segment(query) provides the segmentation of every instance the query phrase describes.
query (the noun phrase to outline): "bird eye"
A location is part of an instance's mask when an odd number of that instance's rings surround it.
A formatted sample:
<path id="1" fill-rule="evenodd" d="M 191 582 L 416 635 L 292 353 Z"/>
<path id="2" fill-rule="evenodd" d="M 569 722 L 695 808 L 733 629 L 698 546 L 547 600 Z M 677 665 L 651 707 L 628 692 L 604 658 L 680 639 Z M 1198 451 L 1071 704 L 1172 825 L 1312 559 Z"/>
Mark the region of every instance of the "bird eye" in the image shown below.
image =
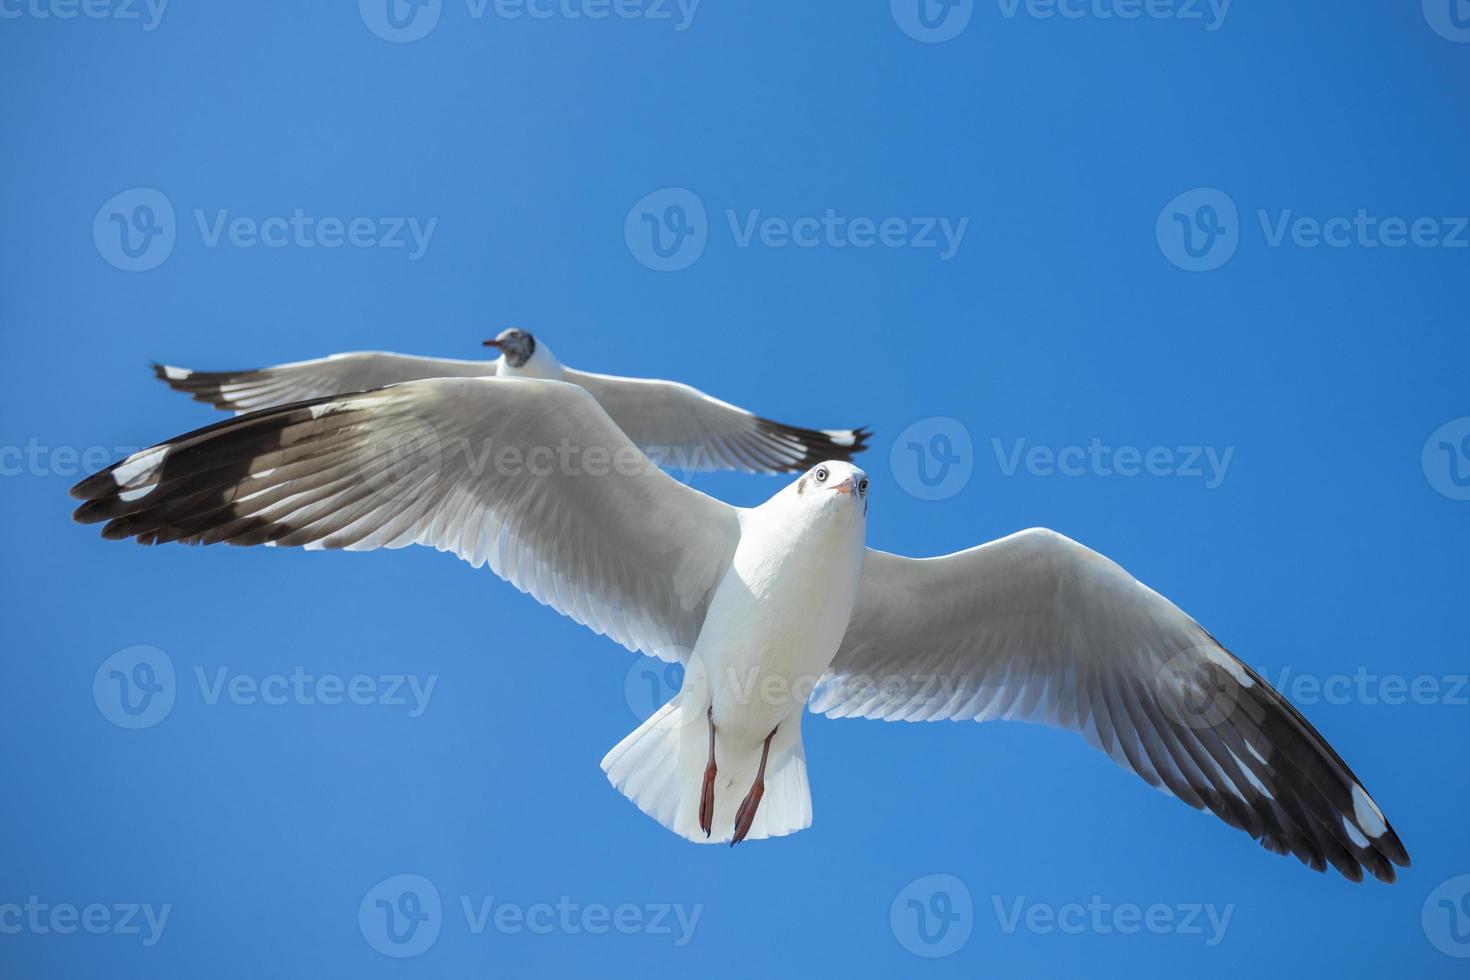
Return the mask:
<path id="1" fill-rule="evenodd" d="M 829 474 L 827 468 L 824 466 L 818 468 L 815 472 L 815 478 L 820 483 L 825 482 Z"/>
<path id="2" fill-rule="evenodd" d="M 859 486 L 859 490 L 861 494 L 866 494 L 868 487 L 868 480 L 865 478 L 860 481 Z"/>

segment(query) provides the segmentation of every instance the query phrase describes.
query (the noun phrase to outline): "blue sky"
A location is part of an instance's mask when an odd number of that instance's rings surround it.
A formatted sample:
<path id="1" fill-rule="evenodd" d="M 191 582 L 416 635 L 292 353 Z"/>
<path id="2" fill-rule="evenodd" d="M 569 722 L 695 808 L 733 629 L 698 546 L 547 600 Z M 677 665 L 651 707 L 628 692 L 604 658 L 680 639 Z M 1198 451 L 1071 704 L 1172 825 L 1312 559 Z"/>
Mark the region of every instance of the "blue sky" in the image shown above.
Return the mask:
<path id="1" fill-rule="evenodd" d="M 1464 608 L 1470 434 L 1465 305 L 1470 10 L 1463 4 L 1064 3 L 856 4 L 619 3 L 443 4 L 198 4 L 0 0 L 0 121 L 9 150 L 0 189 L 0 518 L 7 543 L 4 642 L 0 972 L 13 977 L 293 976 L 442 977 L 521 975 L 534 968 L 725 975 L 1357 974 L 1458 975 L 1470 946 L 1470 861 L 1463 754 L 1470 723 Z M 1028 726 L 806 720 L 816 824 L 799 836 L 730 849 L 691 847 L 636 811 L 597 769 L 651 691 L 635 659 L 493 578 L 432 551 L 347 555 L 118 545 L 70 522 L 66 488 L 88 467 L 216 418 L 150 378 L 150 359 L 217 370 L 369 347 L 473 358 L 480 340 L 513 323 L 537 331 L 565 362 L 592 370 L 677 378 L 785 421 L 874 427 L 870 544 L 914 555 L 951 551 L 1031 525 L 1049 525 L 1107 554 L 1175 601 L 1292 697 L 1365 781 L 1415 859 L 1394 887 L 1317 875 L 1147 787 L 1069 734 Z M 140 663 L 174 671 L 169 710 L 136 730 L 107 700 L 107 677 Z M 374 930 L 377 899 L 414 893 L 423 932 L 398 945 Z M 696 485 L 734 503 L 757 503 L 781 486 L 776 478 L 717 474 Z"/>

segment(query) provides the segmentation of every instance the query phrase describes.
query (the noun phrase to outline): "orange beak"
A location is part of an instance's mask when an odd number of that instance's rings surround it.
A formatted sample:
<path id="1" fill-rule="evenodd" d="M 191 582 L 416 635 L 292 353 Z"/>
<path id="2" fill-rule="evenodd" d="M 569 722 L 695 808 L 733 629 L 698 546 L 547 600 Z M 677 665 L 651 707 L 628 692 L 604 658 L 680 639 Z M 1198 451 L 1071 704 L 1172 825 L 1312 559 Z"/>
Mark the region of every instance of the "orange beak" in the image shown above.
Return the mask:
<path id="1" fill-rule="evenodd" d="M 834 486 L 831 489 L 836 492 L 848 494 L 853 494 L 856 489 L 856 484 L 854 478 L 850 476 L 841 483 Z"/>

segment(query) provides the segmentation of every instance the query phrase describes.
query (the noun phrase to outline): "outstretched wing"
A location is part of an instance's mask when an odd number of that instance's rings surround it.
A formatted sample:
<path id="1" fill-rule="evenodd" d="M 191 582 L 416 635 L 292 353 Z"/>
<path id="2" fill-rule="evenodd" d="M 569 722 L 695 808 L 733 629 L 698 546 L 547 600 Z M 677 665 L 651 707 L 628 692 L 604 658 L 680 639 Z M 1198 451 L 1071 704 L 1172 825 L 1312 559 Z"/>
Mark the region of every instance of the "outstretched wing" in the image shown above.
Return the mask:
<path id="1" fill-rule="evenodd" d="M 238 413 L 375 388 L 409 381 L 445 377 L 490 377 L 496 374 L 495 362 L 418 357 L 386 352 L 352 352 L 258 369 L 227 372 L 205 372 L 154 363 L 154 375 L 174 389 L 191 395 L 195 400 Z"/>
<path id="2" fill-rule="evenodd" d="M 1407 866 L 1409 855 L 1365 789 L 1328 743 L 1284 698 L 1178 608 L 1106 558 L 1057 533 L 1035 528 L 947 557 L 917 560 L 869 550 L 849 633 L 811 700 L 814 712 L 891 720 L 1008 719 L 1043 722 L 1083 733 L 1091 743 L 1151 784 L 1246 831 L 1273 852 L 1293 854 L 1318 871 L 1329 863 L 1350 879 L 1361 880 L 1363 867 L 1384 882 L 1395 880 L 1394 864 Z"/>
<path id="3" fill-rule="evenodd" d="M 77 484 L 71 493 L 84 501 L 73 516 L 82 523 L 105 522 L 103 537 L 161 542 L 255 544 L 365 550 L 421 544 L 452 552 L 476 566 L 487 562 L 496 574 L 586 626 L 632 649 L 674 660 L 687 656 L 740 534 L 735 509 L 680 484 L 649 462 L 583 389 L 559 382 L 494 378 L 425 380 L 254 412 L 184 435 L 134 454 Z"/>
<path id="4" fill-rule="evenodd" d="M 766 419 L 680 383 L 603 375 L 566 369 L 564 379 L 587 388 L 631 439 L 666 467 L 685 472 L 726 468 L 762 473 L 801 472 L 822 460 L 848 460 L 866 448 L 870 433 L 865 429 L 819 430 L 796 427 Z"/>

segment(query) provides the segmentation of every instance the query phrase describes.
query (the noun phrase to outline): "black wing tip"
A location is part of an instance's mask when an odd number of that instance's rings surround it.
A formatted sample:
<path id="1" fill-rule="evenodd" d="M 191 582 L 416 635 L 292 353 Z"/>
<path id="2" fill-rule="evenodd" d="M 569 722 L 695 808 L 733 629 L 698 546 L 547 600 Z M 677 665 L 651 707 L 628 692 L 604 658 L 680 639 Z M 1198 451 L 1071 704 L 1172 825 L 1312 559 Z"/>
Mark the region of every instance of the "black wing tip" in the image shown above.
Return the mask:
<path id="1" fill-rule="evenodd" d="M 256 372 L 206 372 L 169 365 L 154 361 L 150 363 L 154 376 L 172 389 L 189 395 L 196 401 L 226 410 L 231 410 L 235 408 L 221 391 L 223 385 L 237 382 L 246 379 Z M 174 375 L 171 371 L 180 372 Z"/>
<path id="2" fill-rule="evenodd" d="M 771 467 L 770 472 L 793 473 L 803 472 L 818 463 L 826 461 L 850 462 L 853 456 L 868 449 L 873 430 L 864 425 L 854 429 L 820 430 L 791 425 L 756 415 L 757 427 L 767 433 L 800 443 L 803 453 L 801 458 Z M 850 444 L 839 441 L 851 439 Z"/>
<path id="3" fill-rule="evenodd" d="M 299 527 L 240 511 L 235 498 L 239 484 L 249 477 L 254 460 L 281 451 L 287 434 L 296 423 L 330 424 L 335 432 L 343 423 L 330 421 L 355 413 L 335 410 L 330 404 L 340 396 L 327 396 L 274 407 L 220 421 L 139 451 L 78 482 L 69 492 L 82 502 L 71 515 L 78 524 L 102 524 L 101 536 L 109 541 L 133 538 L 146 545 L 176 542 L 187 544 L 251 544 L 268 543 L 296 534 Z"/>
<path id="4" fill-rule="evenodd" d="M 1372 845 L 1394 865 L 1404 868 L 1411 868 L 1411 859 L 1401 840 L 1392 827 L 1385 820 L 1385 833 L 1371 840 Z M 1393 875 L 1391 866 L 1388 874 Z M 1390 876 L 1389 881 L 1394 880 Z"/>
<path id="5" fill-rule="evenodd" d="M 183 391 L 190 391 L 194 386 L 189 384 L 190 379 L 195 376 L 195 372 L 156 361 L 151 361 L 150 366 L 155 378 L 163 382 L 173 389 Z M 180 376 L 170 374 L 170 370 L 186 372 Z"/>
<path id="6" fill-rule="evenodd" d="M 1322 840 L 1299 836 L 1288 839 L 1271 830 L 1250 834 L 1261 847 L 1274 854 L 1295 857 L 1304 866 L 1323 875 L 1333 869 L 1349 882 L 1362 883 L 1370 877 L 1385 884 L 1394 884 L 1397 879 L 1396 867 L 1408 868 L 1410 864 L 1409 858 L 1396 834 L 1389 826 L 1383 835 L 1368 838 L 1368 846 L 1350 850 L 1324 846 Z M 1212 811 L 1234 827 L 1237 823 L 1211 807 Z"/>
<path id="7" fill-rule="evenodd" d="M 80 515 L 90 503 L 113 492 L 118 484 L 112 473 L 118 464 L 114 463 L 80 480 L 68 489 L 70 497 L 86 502 L 76 510 L 74 516 L 82 523 Z"/>

